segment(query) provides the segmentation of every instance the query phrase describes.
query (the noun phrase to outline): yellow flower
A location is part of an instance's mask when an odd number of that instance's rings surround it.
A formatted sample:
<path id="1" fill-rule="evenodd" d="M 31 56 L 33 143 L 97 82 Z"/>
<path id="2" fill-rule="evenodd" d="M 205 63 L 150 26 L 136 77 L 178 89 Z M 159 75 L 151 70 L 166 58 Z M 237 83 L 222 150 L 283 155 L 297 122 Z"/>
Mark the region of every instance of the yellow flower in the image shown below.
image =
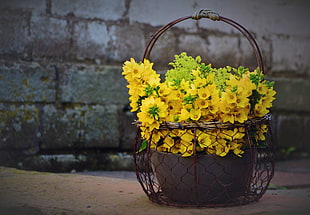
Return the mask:
<path id="1" fill-rule="evenodd" d="M 266 95 L 266 96 L 273 97 L 276 93 L 276 91 L 272 89 L 268 89 Z"/>
<path id="2" fill-rule="evenodd" d="M 272 89 L 268 89 L 265 96 L 263 97 L 262 98 L 262 103 L 261 101 L 262 105 L 266 108 L 268 108 L 272 107 L 272 103 L 275 98 L 276 97 L 272 97 L 277 93 Z"/>
<path id="3" fill-rule="evenodd" d="M 224 138 L 229 140 L 230 141 L 240 139 L 242 139 L 245 135 L 246 134 L 237 128 L 232 129 L 234 130 L 228 129 L 223 129 L 221 132 L 221 134 L 224 134 L 223 138 L 224 136 Z"/>
<path id="4" fill-rule="evenodd" d="M 129 111 L 133 112 L 137 111 L 139 108 L 139 106 L 138 101 L 140 97 L 135 95 L 133 95 L 129 97 L 129 100 L 131 101 L 130 103 L 130 107 L 133 108 Z"/>
<path id="5" fill-rule="evenodd" d="M 164 140 L 164 142 L 168 147 L 169 145 L 169 148 L 173 147 L 174 143 L 174 139 L 169 136 L 166 136 Z"/>
<path id="6" fill-rule="evenodd" d="M 236 93 L 227 91 L 222 93 L 222 98 L 220 98 L 230 104 L 231 103 L 236 103 L 237 98 Z"/>
<path id="7" fill-rule="evenodd" d="M 254 110 L 254 116 L 258 117 L 262 117 L 268 113 L 270 111 L 266 108 L 268 107 L 266 107 L 262 104 L 262 100 L 261 100 L 255 105 Z"/>
<path id="8" fill-rule="evenodd" d="M 219 89 L 218 91 L 216 84 L 212 83 L 214 84 L 210 84 L 206 86 L 206 87 L 210 93 L 211 97 L 213 98 L 214 97 L 218 97 L 219 93 Z"/>
<path id="9" fill-rule="evenodd" d="M 235 121 L 242 123 L 243 123 L 247 120 L 248 120 L 249 109 L 242 108 L 238 109 L 238 112 L 234 114 L 235 116 Z"/>
<path id="10" fill-rule="evenodd" d="M 252 82 L 249 77 L 249 74 L 243 74 L 241 78 L 237 78 L 235 75 L 231 74 L 229 80 L 226 81 L 227 85 L 231 86 L 232 87 L 237 87 L 238 93 L 242 92 L 247 95 L 246 96 L 246 97 L 250 96 L 252 94 L 252 90 L 256 89 L 256 85 L 253 83 Z"/>
<path id="11" fill-rule="evenodd" d="M 199 109 L 191 109 L 189 113 L 190 117 L 190 119 L 197 121 L 200 119 L 201 115 L 201 110 Z"/>
<path id="12" fill-rule="evenodd" d="M 244 89 L 250 90 L 251 91 L 255 89 L 256 89 L 256 85 L 251 81 L 249 75 L 243 74 L 241 79 L 239 80 L 238 89 L 239 87 L 239 86 L 243 88 Z"/>
<path id="13" fill-rule="evenodd" d="M 207 84 L 211 84 L 211 86 L 213 82 L 214 84 L 214 81 L 215 73 L 210 73 L 212 74 L 208 74 L 206 78 Z M 212 85 L 217 86 L 215 84 Z"/>
<path id="14" fill-rule="evenodd" d="M 182 156 L 183 157 L 185 157 L 192 156 L 194 152 L 194 148 L 193 145 L 191 145 L 187 147 L 186 146 L 185 150 L 180 150 L 183 151 Z"/>
<path id="15" fill-rule="evenodd" d="M 253 89 L 249 89 L 242 87 L 238 87 L 237 93 L 242 97 L 247 98 L 251 96 L 252 94 Z"/>
<path id="16" fill-rule="evenodd" d="M 223 139 L 218 139 L 214 145 L 216 155 L 223 157 L 226 156 L 229 151 L 229 147 L 227 145 L 226 141 Z"/>
<path id="17" fill-rule="evenodd" d="M 139 64 L 135 62 L 136 61 L 132 58 L 130 58 L 130 61 L 126 61 L 123 66 L 123 70 L 122 75 L 128 76 L 130 77 L 134 76 L 137 77 L 141 77 L 141 70 Z"/>
<path id="18" fill-rule="evenodd" d="M 190 89 L 190 82 L 183 79 L 182 78 L 180 85 L 180 89 L 187 91 Z"/>
<path id="19" fill-rule="evenodd" d="M 201 148 L 202 147 L 207 147 L 211 146 L 211 142 L 212 143 L 210 135 L 206 132 L 205 132 L 198 130 L 197 131 L 198 142 Z"/>
<path id="20" fill-rule="evenodd" d="M 154 130 L 152 133 L 152 137 L 151 141 L 152 139 L 152 144 L 155 145 L 157 145 L 160 140 L 162 137 L 161 133 L 159 132 L 157 131 L 159 130 Z"/>
<path id="21" fill-rule="evenodd" d="M 183 108 L 181 111 L 179 118 L 180 121 L 185 121 L 189 119 L 190 119 L 190 112 L 189 112 L 185 109 Z"/>
<path id="22" fill-rule="evenodd" d="M 193 80 L 194 85 L 198 88 L 202 88 L 203 87 L 207 84 L 207 80 L 205 78 L 201 78 L 198 76 L 196 76 L 195 80 Z"/>
<path id="23" fill-rule="evenodd" d="M 223 122 L 229 122 L 233 124 L 234 122 L 234 118 L 235 118 L 233 113 L 222 113 L 224 114 L 220 114 L 220 120 Z"/>
<path id="24" fill-rule="evenodd" d="M 199 99 L 208 100 L 211 95 L 209 89 L 207 88 L 200 88 L 199 90 L 198 88 L 198 93 L 197 93 L 199 97 Z"/>
<path id="25" fill-rule="evenodd" d="M 208 107 L 208 101 L 204 99 L 197 98 L 194 102 L 194 107 L 198 109 L 200 109 Z"/>
<path id="26" fill-rule="evenodd" d="M 192 142 L 194 136 L 193 135 L 192 131 L 188 130 L 184 130 L 179 137 L 182 138 L 180 139 L 186 143 L 186 144 L 191 143 L 191 140 Z"/>
<path id="27" fill-rule="evenodd" d="M 216 115 L 210 112 L 209 108 L 211 108 L 209 107 L 207 108 L 205 108 L 201 109 L 202 116 L 201 119 L 205 121 L 216 121 L 215 118 Z M 212 106 L 210 107 L 212 108 Z"/>
<path id="28" fill-rule="evenodd" d="M 177 100 L 179 102 L 183 99 L 184 95 L 179 89 L 174 89 L 172 90 L 171 91 L 169 95 L 168 94 L 168 99 L 171 100 Z"/>
<path id="29" fill-rule="evenodd" d="M 233 140 L 235 141 L 230 141 L 228 145 L 229 145 L 229 150 L 232 150 L 236 156 L 237 155 L 238 157 L 242 157 L 240 156 L 245 152 L 241 149 L 244 143 L 244 141 L 242 140 Z"/>
<path id="30" fill-rule="evenodd" d="M 259 84 L 257 87 L 257 90 L 259 94 L 264 95 L 267 93 L 268 89 L 267 85 L 260 83 Z"/>
<path id="31" fill-rule="evenodd" d="M 218 105 L 219 105 L 219 110 L 223 113 L 229 113 L 231 111 L 229 106 L 227 102 L 228 101 L 222 100 L 221 100 Z"/>
<path id="32" fill-rule="evenodd" d="M 141 97 L 146 95 L 144 89 L 147 87 L 144 85 L 140 84 L 134 85 L 135 84 L 131 85 L 128 85 L 129 90 L 128 93 L 129 95 L 136 96 L 141 96 Z"/>
<path id="33" fill-rule="evenodd" d="M 141 112 L 139 112 L 137 116 L 141 122 L 146 122 L 150 124 L 154 123 L 154 121 L 158 121 L 161 118 L 163 118 L 167 116 L 167 110 L 168 106 L 163 102 L 162 102 L 160 98 L 156 98 L 152 96 L 147 98 L 146 98 L 142 101 L 141 108 Z"/>
<path id="34" fill-rule="evenodd" d="M 246 95 L 245 97 L 243 94 L 239 94 L 239 92 L 236 98 L 236 102 L 237 106 L 242 108 L 246 107 L 249 103 L 249 100 Z"/>
<path id="35" fill-rule="evenodd" d="M 158 91 L 159 96 L 166 97 L 171 93 L 171 89 L 166 83 L 162 83 L 161 82 L 160 87 Z"/>
<path id="36" fill-rule="evenodd" d="M 185 141 L 181 139 L 180 143 L 179 144 L 179 151 L 182 155 L 183 156 L 189 156 L 193 154 L 193 152 L 194 144 L 190 142 Z"/>
<path id="37" fill-rule="evenodd" d="M 219 110 L 220 104 L 220 100 L 218 96 L 217 95 L 213 95 L 209 101 L 208 105 L 208 109 L 210 112 L 211 113 L 215 115 Z"/>
<path id="38" fill-rule="evenodd" d="M 207 147 L 205 150 L 206 154 L 216 154 L 215 148 L 213 147 Z"/>
<path id="39" fill-rule="evenodd" d="M 261 124 L 263 125 L 256 126 L 257 131 L 255 133 L 255 137 L 256 141 L 259 140 L 260 140 L 264 141 L 266 139 L 265 134 L 266 133 L 268 132 L 268 126 L 265 124 Z"/>

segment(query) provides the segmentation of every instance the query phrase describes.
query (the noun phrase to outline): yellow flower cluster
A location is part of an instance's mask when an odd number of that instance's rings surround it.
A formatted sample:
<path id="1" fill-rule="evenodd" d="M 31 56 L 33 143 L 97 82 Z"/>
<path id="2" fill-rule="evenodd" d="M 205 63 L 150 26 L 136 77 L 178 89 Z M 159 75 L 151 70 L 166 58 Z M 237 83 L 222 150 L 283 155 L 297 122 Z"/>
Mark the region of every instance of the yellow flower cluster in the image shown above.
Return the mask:
<path id="1" fill-rule="evenodd" d="M 141 122 L 141 134 L 143 138 L 151 142 L 151 147 L 157 150 L 174 153 L 179 153 L 183 156 L 191 156 L 195 150 L 209 154 L 215 154 L 221 156 L 225 156 L 229 151 L 233 151 L 236 155 L 240 156 L 243 152 L 242 147 L 245 141 L 245 131 L 242 127 L 230 129 L 196 130 L 182 130 L 176 129 L 171 131 L 159 129 L 161 123 L 166 122 L 212 121 L 227 122 L 232 124 L 237 123 L 244 123 L 246 120 L 257 117 L 261 117 L 268 113 L 274 99 L 275 92 L 271 82 L 264 80 L 263 74 L 257 69 L 252 72 L 242 67 L 237 69 L 228 67 L 218 69 L 212 68 L 210 65 L 200 64 L 201 66 L 188 71 L 190 78 L 175 77 L 169 77 L 169 81 L 165 81 L 161 83 L 159 75 L 152 68 L 153 64 L 146 59 L 142 62 L 138 63 L 131 57 L 130 61 L 126 61 L 123 66 L 123 74 L 128 82 L 130 106 L 133 112 L 137 111 L 138 120 Z M 267 133 L 266 127 L 261 126 L 254 133 L 256 140 L 265 140 L 264 133 Z"/>

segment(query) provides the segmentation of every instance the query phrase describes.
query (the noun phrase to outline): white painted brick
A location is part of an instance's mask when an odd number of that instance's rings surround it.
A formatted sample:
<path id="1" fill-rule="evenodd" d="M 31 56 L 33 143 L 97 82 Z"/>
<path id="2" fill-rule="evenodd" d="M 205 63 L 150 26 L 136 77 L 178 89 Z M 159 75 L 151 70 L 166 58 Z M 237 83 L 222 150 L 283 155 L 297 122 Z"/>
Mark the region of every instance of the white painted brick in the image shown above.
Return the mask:
<path id="1" fill-rule="evenodd" d="M 125 4 L 125 0 L 95 0 L 73 0 L 75 1 L 52 0 L 52 14 L 56 14 L 58 15 L 65 16 L 68 14 L 73 13 L 76 17 L 89 18 L 89 19 L 94 18 L 102 19 L 107 20 L 116 20 L 121 19 L 123 15 L 126 10 Z"/>

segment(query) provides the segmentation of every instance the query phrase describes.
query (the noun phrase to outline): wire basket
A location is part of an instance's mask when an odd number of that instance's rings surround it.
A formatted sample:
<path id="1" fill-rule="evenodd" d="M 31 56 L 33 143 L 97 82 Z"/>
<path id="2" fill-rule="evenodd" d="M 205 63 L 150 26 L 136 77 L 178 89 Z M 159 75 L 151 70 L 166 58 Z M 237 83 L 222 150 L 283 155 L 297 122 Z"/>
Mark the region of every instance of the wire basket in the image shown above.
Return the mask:
<path id="1" fill-rule="evenodd" d="M 176 132 L 183 131 L 184 135 L 189 135 L 194 147 L 194 152 L 192 156 L 188 157 L 183 157 L 178 154 L 160 152 L 150 148 L 154 141 L 151 136 L 147 141 L 147 145 L 145 150 L 140 150 L 145 142 L 141 137 L 140 132 L 140 122 L 134 122 L 138 128 L 134 149 L 134 159 L 137 178 L 141 185 L 144 191 L 151 201 L 161 204 L 183 207 L 214 207 L 240 205 L 247 204 L 260 199 L 265 192 L 274 174 L 274 146 L 272 142 L 271 125 L 270 127 L 271 115 L 265 115 L 264 117 L 252 119 L 242 123 L 200 122 L 181 123 L 173 122 L 166 122 L 162 124 L 156 132 L 162 133 L 164 138 L 169 136 L 173 136 Z M 213 138 L 218 138 L 217 134 L 234 128 L 243 129 L 245 134 L 245 147 L 243 157 L 238 157 L 234 154 L 230 152 L 224 157 L 211 154 L 205 154 L 197 153 L 198 140 L 202 132 L 209 132 L 216 131 Z M 167 30 L 176 24 L 188 19 L 193 19 L 208 18 L 215 21 L 222 21 L 232 26 L 241 32 L 248 40 L 254 51 L 259 68 L 263 71 L 263 63 L 260 50 L 252 35 L 241 25 L 212 11 L 206 9 L 202 9 L 191 16 L 184 17 L 171 22 L 159 29 L 152 37 L 145 50 L 143 58 L 149 59 L 151 51 L 159 37 Z M 264 142 L 258 141 L 253 134 L 258 125 L 267 127 Z"/>

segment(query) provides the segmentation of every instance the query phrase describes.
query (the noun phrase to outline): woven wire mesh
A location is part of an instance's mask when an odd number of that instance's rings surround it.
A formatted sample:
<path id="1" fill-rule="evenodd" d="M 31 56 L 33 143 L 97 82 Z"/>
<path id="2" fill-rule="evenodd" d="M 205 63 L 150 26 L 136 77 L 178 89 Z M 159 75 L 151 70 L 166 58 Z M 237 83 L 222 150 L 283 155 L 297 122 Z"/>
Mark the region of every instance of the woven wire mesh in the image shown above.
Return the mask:
<path id="1" fill-rule="evenodd" d="M 150 200 L 159 204 L 163 204 L 181 207 L 212 207 L 241 205 L 250 203 L 259 200 L 265 192 L 273 176 L 274 170 L 274 147 L 272 143 L 272 138 L 270 124 L 270 117 L 264 117 L 263 120 L 253 121 L 237 125 L 245 128 L 245 134 L 244 153 L 242 157 L 238 157 L 231 152 L 222 157 L 216 155 L 195 153 L 189 157 L 183 157 L 178 154 L 169 153 L 156 151 L 150 147 L 152 140 L 152 136 L 148 141 L 147 149 L 140 151 L 144 140 L 141 138 L 139 128 L 136 136 L 134 158 L 137 178 L 146 194 Z M 210 128 L 197 126 L 197 127 L 186 128 L 180 125 L 180 128 L 167 126 L 163 126 L 158 130 L 166 134 L 173 133 L 178 129 L 184 129 L 184 134 L 197 135 L 197 130 L 204 131 Z M 265 140 L 259 144 L 253 134 L 253 130 L 256 126 L 263 124 L 267 125 L 268 130 L 265 136 Z M 215 124 L 210 129 L 227 129 L 227 125 L 222 128 L 220 124 Z M 198 137 L 194 136 L 192 141 L 197 141 Z"/>

